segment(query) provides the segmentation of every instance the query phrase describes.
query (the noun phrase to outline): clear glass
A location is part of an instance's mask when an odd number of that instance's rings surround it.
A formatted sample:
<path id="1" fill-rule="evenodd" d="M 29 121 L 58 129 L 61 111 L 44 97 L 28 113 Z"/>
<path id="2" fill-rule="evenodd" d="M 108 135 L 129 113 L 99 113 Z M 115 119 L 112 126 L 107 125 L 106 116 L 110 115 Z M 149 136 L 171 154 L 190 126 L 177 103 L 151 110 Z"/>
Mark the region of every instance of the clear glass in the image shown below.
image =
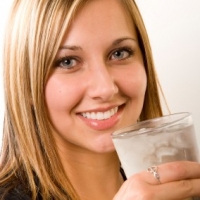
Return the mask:
<path id="1" fill-rule="evenodd" d="M 112 139 L 120 160 L 123 168 L 127 177 L 129 177 L 135 173 L 146 169 L 151 166 L 173 161 L 179 161 L 184 160 L 195 161 L 199 162 L 199 156 L 198 145 L 196 139 L 193 121 L 191 113 L 183 112 L 184 113 L 179 113 L 168 115 L 162 117 L 139 122 L 138 123 L 121 129 L 116 131 L 112 135 Z M 200 198 L 189 198 L 195 200 L 199 200 Z"/>

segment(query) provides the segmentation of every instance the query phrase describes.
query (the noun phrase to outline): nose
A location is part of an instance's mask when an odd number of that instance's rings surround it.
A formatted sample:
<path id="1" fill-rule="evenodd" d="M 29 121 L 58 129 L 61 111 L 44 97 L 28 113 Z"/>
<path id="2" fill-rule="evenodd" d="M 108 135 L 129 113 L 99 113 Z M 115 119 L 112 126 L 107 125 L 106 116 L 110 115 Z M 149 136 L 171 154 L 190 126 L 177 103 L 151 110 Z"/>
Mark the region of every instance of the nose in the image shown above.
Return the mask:
<path id="1" fill-rule="evenodd" d="M 118 88 L 115 82 L 115 78 L 114 76 L 109 69 L 109 68 L 104 65 L 102 65 L 96 69 L 91 69 L 88 81 L 89 83 L 87 93 L 90 98 L 94 99 L 98 99 L 103 101 L 107 101 L 111 100 L 116 93 L 118 93 Z"/>

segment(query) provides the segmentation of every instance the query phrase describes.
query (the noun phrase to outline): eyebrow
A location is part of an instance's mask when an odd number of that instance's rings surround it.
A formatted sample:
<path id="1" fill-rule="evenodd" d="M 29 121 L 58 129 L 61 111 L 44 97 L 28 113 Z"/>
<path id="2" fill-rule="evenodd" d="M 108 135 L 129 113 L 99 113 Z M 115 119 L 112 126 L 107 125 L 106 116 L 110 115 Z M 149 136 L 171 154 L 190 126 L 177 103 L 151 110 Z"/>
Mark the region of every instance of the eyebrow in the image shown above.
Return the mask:
<path id="1" fill-rule="evenodd" d="M 117 39 L 113 42 L 112 41 L 112 46 L 115 46 L 126 40 L 131 40 L 135 42 L 136 42 L 136 39 L 129 37 L 125 37 Z M 59 50 L 67 49 L 75 51 L 76 50 L 81 50 L 83 49 L 79 46 L 67 45 L 63 45 L 65 46 L 61 46 L 60 45 Z"/>
<path id="2" fill-rule="evenodd" d="M 67 49 L 71 50 L 75 50 L 73 51 L 77 50 L 81 50 L 82 48 L 78 46 L 65 45 L 60 47 L 59 46 L 59 50 Z"/>
<path id="3" fill-rule="evenodd" d="M 120 38 L 116 40 L 111 44 L 114 46 L 115 46 L 126 40 L 131 40 L 135 42 L 136 42 L 136 39 L 129 37 L 122 37 L 124 38 Z"/>

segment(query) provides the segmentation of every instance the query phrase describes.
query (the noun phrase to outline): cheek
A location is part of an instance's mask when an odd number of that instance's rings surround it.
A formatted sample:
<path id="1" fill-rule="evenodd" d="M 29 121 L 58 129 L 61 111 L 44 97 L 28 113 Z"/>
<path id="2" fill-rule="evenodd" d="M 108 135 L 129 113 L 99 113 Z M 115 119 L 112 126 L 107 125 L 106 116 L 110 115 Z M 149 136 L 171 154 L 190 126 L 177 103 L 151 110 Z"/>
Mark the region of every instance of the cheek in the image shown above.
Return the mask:
<path id="1" fill-rule="evenodd" d="M 77 83 L 70 84 L 69 81 L 62 77 L 53 75 L 55 76 L 50 77 L 48 81 L 47 82 L 45 89 L 45 98 L 48 109 L 51 114 L 51 111 L 64 112 L 64 111 L 72 109 L 80 99 L 81 97 L 81 93 L 78 88 L 77 86 L 76 88 Z"/>
<path id="2" fill-rule="evenodd" d="M 130 97 L 135 97 L 135 98 L 139 97 L 143 97 L 145 93 L 147 85 L 147 79 L 145 70 L 143 66 L 142 66 L 137 69 L 133 70 L 131 70 L 127 71 L 124 75 L 125 76 L 121 76 L 119 75 L 120 80 L 119 82 L 119 86 L 122 92 L 126 95 Z"/>

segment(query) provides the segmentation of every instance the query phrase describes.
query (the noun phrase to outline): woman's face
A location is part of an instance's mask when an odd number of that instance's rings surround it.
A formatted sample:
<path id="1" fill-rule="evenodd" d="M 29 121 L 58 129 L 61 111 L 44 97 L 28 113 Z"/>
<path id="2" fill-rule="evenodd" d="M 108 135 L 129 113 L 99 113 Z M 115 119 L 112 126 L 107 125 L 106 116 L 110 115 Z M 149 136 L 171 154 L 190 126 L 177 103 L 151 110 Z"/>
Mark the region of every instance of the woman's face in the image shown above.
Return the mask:
<path id="1" fill-rule="evenodd" d="M 88 3 L 76 16 L 69 30 L 65 36 L 57 54 L 54 66 L 45 88 L 45 94 L 46 102 L 52 123 L 55 129 L 54 136 L 59 147 L 73 147 L 79 149 L 85 149 L 97 152 L 108 152 L 113 150 L 114 148 L 111 138 L 111 133 L 117 129 L 132 124 L 136 122 L 141 112 L 143 104 L 147 81 L 141 51 L 138 42 L 136 31 L 131 20 L 123 6 L 117 0 L 95 0 Z"/>

